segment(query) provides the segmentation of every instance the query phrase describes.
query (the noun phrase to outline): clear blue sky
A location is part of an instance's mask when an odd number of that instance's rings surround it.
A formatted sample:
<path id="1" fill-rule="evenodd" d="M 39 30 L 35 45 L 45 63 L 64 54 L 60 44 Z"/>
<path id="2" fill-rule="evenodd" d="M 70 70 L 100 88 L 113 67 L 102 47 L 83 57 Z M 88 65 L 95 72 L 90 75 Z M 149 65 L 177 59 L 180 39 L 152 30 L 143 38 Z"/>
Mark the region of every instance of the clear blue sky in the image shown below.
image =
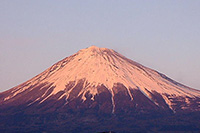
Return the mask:
<path id="1" fill-rule="evenodd" d="M 170 77 L 184 84 L 200 90 L 200 11 L 200 0 L 194 0 L 134 0 L 82 0 L 78 1 L 74 0 L 69 1 L 59 0 L 1 0 L 0 3 L 0 91 L 4 91 L 25 81 L 40 73 L 47 68 L 58 61 L 76 52 L 81 49 L 94 45 L 101 47 L 105 47 L 113 49 L 117 51 L 131 59 L 165 74 Z"/>

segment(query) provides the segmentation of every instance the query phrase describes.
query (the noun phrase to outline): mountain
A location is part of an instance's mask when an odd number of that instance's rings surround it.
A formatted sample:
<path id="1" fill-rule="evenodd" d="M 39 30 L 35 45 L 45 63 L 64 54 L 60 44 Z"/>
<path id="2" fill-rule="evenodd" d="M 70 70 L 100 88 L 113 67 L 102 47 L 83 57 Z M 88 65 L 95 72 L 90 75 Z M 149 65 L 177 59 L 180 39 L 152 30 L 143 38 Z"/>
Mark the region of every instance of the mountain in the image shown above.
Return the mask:
<path id="1" fill-rule="evenodd" d="M 185 127 L 192 131 L 200 131 L 198 126 L 200 118 L 200 91 L 186 86 L 175 81 L 163 74 L 142 65 L 127 58 L 113 50 L 105 48 L 100 48 L 93 46 L 81 50 L 73 55 L 62 60 L 52 66 L 40 74 L 29 80 L 7 91 L 0 93 L 0 122 L 0 131 L 17 131 L 22 132 L 27 131 L 32 132 L 54 131 L 67 132 L 95 132 L 108 130 L 121 132 L 144 131 L 166 131 L 181 130 Z M 171 124 L 170 120 L 175 122 L 175 124 Z M 150 124 L 152 128 L 149 128 Z"/>

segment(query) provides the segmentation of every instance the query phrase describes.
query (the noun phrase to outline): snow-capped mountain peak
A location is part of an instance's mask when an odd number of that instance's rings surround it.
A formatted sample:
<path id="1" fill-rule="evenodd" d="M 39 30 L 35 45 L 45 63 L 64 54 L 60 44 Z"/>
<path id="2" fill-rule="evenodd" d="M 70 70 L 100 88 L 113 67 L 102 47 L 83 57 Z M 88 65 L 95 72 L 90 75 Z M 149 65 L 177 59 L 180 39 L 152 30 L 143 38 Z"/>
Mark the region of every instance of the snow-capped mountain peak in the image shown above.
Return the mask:
<path id="1" fill-rule="evenodd" d="M 112 113 L 114 113 L 116 108 L 119 108 L 117 103 L 118 99 L 118 95 L 123 95 L 127 97 L 129 102 L 135 106 L 138 104 L 138 94 L 142 95 L 143 99 L 146 98 L 150 102 L 156 106 L 161 107 L 167 107 L 174 111 L 177 107 L 176 106 L 177 98 L 185 106 L 181 106 L 181 108 L 188 109 L 200 95 L 200 91 L 190 88 L 178 83 L 164 75 L 156 71 L 146 67 L 125 57 L 113 50 L 105 48 L 101 48 L 94 46 L 92 46 L 85 49 L 79 51 L 73 55 L 62 60 L 52 66 L 40 74 L 28 81 L 3 93 L 2 102 L 16 101 L 15 100 L 16 97 L 27 97 L 28 93 L 34 91 L 38 91 L 38 96 L 32 96 L 25 100 L 29 106 L 36 103 L 40 104 L 52 98 L 53 97 L 57 97 L 57 100 L 65 99 L 64 105 L 68 104 L 79 97 L 84 103 L 88 98 L 93 101 L 96 101 L 96 97 L 101 95 L 102 92 L 106 93 L 109 97 L 111 101 L 112 107 Z M 197 104 L 195 108 L 196 110 L 200 106 L 198 102 L 196 101 Z"/>

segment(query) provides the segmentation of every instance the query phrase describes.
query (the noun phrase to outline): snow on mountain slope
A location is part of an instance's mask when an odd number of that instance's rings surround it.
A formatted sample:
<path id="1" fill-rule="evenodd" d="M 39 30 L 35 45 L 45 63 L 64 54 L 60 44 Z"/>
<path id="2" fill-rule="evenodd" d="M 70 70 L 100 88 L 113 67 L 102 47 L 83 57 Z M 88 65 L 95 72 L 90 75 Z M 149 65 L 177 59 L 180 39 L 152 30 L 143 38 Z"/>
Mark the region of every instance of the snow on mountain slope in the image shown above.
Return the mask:
<path id="1" fill-rule="evenodd" d="M 200 91 L 193 89 L 176 82 L 164 75 L 156 71 L 146 67 L 140 64 L 129 59 L 118 53 L 113 50 L 105 48 L 99 48 L 95 46 L 90 47 L 79 51 L 77 53 L 58 62 L 51 67 L 35 77 L 28 81 L 3 93 L 2 102 L 5 102 L 14 99 L 16 96 L 21 94 L 26 95 L 27 91 L 33 91 L 36 86 L 42 85 L 39 90 L 45 89 L 41 95 L 33 100 L 29 105 L 30 105 L 36 102 L 42 103 L 50 97 L 55 95 L 62 91 L 63 93 L 57 99 L 59 100 L 65 97 L 66 103 L 64 104 L 68 104 L 69 99 L 72 99 L 73 95 L 78 98 L 80 95 L 83 102 L 88 98 L 86 96 L 88 92 L 91 96 L 91 100 L 94 100 L 96 95 L 99 95 L 98 87 L 103 85 L 107 88 L 111 95 L 112 105 L 112 112 L 115 113 L 115 103 L 116 105 L 115 95 L 119 92 L 113 89 L 113 88 L 118 86 L 118 83 L 122 84 L 126 89 L 127 94 L 131 101 L 135 101 L 135 96 L 133 93 L 134 90 L 140 91 L 143 95 L 151 101 L 157 106 L 162 106 L 158 99 L 155 98 L 153 94 L 159 94 L 172 111 L 177 102 L 174 103 L 175 100 L 180 101 L 179 97 L 181 97 L 185 105 L 180 108 L 187 108 L 191 101 L 196 99 L 200 97 Z M 77 87 L 81 83 L 81 87 Z M 196 106 L 200 106 L 198 102 Z"/>

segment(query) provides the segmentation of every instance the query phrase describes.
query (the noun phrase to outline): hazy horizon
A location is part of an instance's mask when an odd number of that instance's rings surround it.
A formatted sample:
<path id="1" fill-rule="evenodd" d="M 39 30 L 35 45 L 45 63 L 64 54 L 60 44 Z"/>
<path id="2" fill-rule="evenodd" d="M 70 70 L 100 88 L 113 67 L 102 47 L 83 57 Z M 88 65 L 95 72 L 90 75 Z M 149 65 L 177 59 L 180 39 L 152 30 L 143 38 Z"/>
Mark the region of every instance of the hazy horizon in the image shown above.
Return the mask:
<path id="1" fill-rule="evenodd" d="M 200 18 L 200 1 L 189 1 L 183 0 L 171 1 L 173 0 L 165 1 L 112 1 L 93 1 L 89 0 L 85 1 L 33 1 L 18 0 L 14 1 L 0 1 L 0 21 L 1 19 L 0 30 L 0 92 L 7 90 L 26 81 L 40 73 L 58 61 L 92 45 L 113 49 L 130 59 L 150 68 L 154 69 L 183 84 L 196 89 L 200 89 L 200 84 L 199 80 L 200 74 L 200 62 L 198 57 L 200 57 L 200 26 L 199 22 Z"/>

